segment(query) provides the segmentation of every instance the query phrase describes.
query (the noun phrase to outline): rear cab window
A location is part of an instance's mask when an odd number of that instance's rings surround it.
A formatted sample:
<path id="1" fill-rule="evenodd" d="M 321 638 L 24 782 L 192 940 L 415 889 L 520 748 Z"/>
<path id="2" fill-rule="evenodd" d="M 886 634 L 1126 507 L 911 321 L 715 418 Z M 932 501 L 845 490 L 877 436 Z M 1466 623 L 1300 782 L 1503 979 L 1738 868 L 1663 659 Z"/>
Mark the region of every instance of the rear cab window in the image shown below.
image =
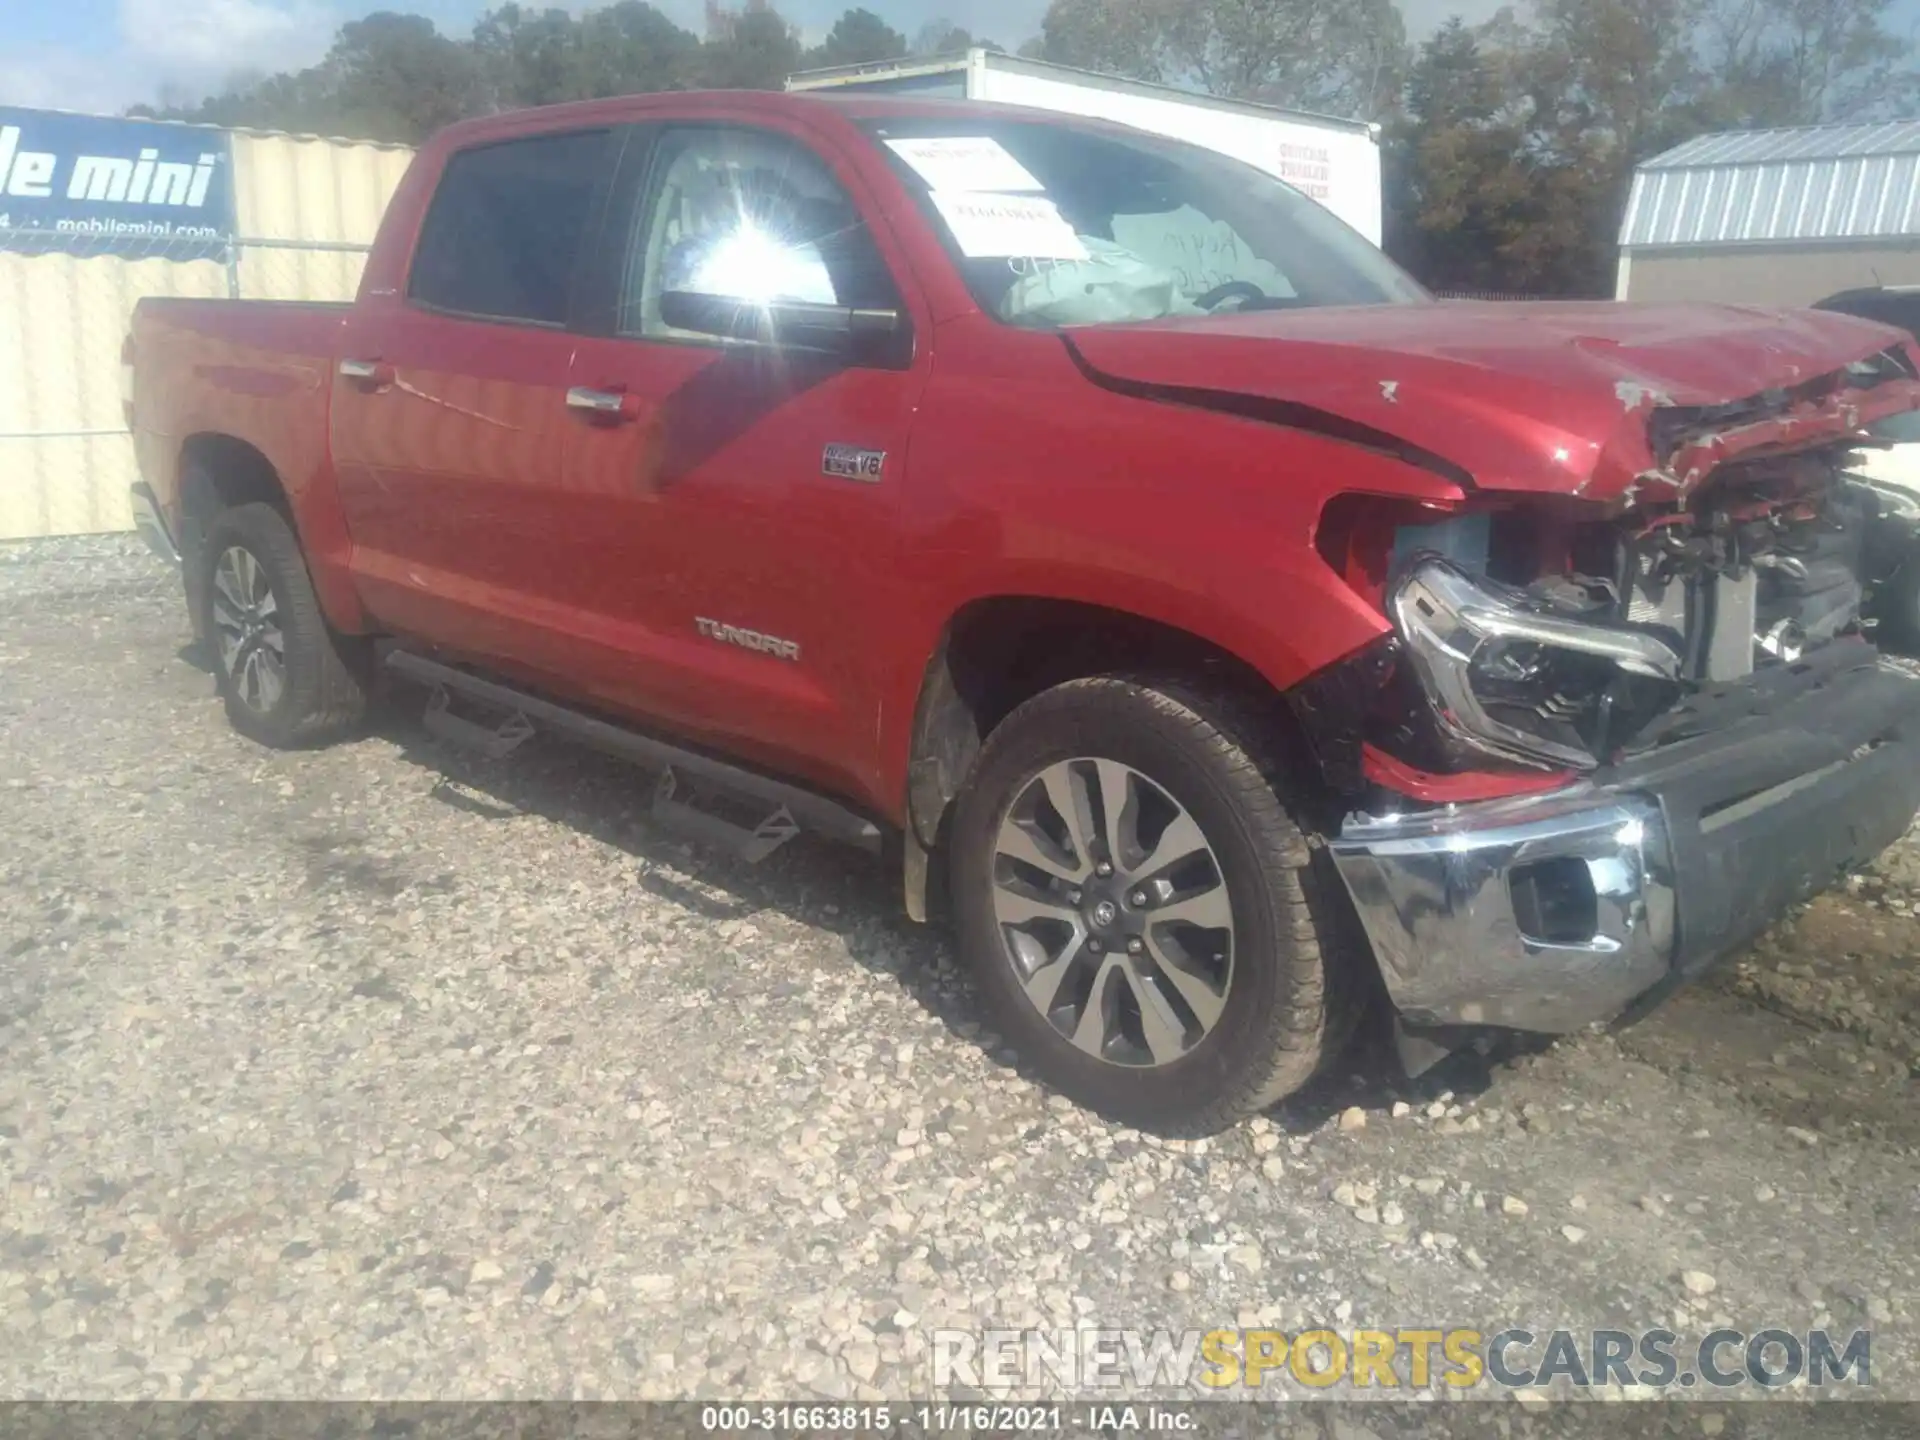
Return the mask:
<path id="1" fill-rule="evenodd" d="M 455 151 L 446 163 L 421 232 L 408 281 L 408 300 L 421 308 L 464 317 L 559 328 L 567 324 L 575 282 L 599 197 L 613 162 L 613 132 L 606 129 L 538 135 Z"/>

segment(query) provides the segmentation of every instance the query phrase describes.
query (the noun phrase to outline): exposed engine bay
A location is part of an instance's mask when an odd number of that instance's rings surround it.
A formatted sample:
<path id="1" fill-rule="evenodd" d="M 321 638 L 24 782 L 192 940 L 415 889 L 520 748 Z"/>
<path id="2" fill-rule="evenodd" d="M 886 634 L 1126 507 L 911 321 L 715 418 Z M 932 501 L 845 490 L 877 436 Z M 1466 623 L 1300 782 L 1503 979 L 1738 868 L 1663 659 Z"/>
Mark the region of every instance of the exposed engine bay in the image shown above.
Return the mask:
<path id="1" fill-rule="evenodd" d="M 1811 451 L 1729 464 L 1682 502 L 1639 506 L 1612 521 L 1546 520 L 1539 511 L 1499 510 L 1398 529 L 1385 602 L 1437 727 L 1404 727 L 1401 757 L 1416 765 L 1454 771 L 1493 759 L 1551 769 L 1592 770 L 1661 740 L 1659 722 L 1684 696 L 1797 664 L 1808 651 L 1860 633 L 1881 505 L 1874 492 L 1843 474 L 1844 444 Z"/>

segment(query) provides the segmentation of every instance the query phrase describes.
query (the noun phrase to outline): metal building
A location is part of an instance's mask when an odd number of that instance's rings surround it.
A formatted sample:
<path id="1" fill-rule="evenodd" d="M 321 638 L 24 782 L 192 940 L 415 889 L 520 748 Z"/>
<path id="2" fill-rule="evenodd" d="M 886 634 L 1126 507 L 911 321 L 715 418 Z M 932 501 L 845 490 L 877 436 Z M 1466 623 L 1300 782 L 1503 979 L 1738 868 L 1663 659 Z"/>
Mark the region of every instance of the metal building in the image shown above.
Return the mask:
<path id="1" fill-rule="evenodd" d="M 271 132 L 243 131 L 0 108 L 0 541 L 131 529 L 127 495 L 136 468 L 121 409 L 120 349 L 134 304 L 143 295 L 337 301 L 353 299 L 368 244 L 412 154 L 404 147 Z M 162 194 L 168 158 L 175 150 L 182 165 L 197 159 L 218 176 L 199 186 L 204 213 L 187 217 L 192 178 Z"/>
<path id="2" fill-rule="evenodd" d="M 1853 287 L 1920 283 L 1920 121 L 1703 135 L 1644 163 L 1636 170 L 1620 238 L 1617 298 L 1656 301 L 1697 300 L 1799 306 Z"/>

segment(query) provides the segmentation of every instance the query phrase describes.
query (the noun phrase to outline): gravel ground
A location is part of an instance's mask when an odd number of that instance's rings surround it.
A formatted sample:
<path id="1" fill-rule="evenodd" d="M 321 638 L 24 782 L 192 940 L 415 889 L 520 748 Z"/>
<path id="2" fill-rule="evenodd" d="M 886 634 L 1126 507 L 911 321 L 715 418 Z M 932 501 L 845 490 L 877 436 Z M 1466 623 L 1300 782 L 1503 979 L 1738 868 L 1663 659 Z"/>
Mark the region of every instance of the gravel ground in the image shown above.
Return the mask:
<path id="1" fill-rule="evenodd" d="M 644 819 L 646 782 L 610 762 L 542 740 L 500 765 L 441 748 L 404 717 L 357 743 L 314 753 L 271 754 L 231 734 L 191 651 L 173 582 L 128 539 L 0 549 L 0 1398 L 926 1398 L 933 1330 L 1011 1327 L 1531 1327 L 1872 1329 L 1875 1393 L 1920 1400 L 1912 1340 L 1920 1110 L 1911 1103 L 1920 1048 L 1920 840 L 1911 840 L 1636 1028 L 1490 1061 L 1461 1056 L 1421 1083 L 1395 1082 L 1366 1057 L 1281 1111 L 1206 1143 L 1147 1140 L 1048 1097 L 982 1031 L 944 939 L 899 920 L 888 879 L 856 855 L 801 840 L 754 868 L 681 843 Z M 1686 1433 L 1720 1433 L 1698 1404 Z"/>

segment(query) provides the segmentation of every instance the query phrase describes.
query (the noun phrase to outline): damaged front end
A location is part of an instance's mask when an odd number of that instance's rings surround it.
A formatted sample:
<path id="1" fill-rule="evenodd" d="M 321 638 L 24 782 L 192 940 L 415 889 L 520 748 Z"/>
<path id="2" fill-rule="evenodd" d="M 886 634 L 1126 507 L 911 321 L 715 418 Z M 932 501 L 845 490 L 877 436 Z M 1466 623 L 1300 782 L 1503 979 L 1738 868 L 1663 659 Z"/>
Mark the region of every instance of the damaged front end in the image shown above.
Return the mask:
<path id="1" fill-rule="evenodd" d="M 1379 604 L 1392 629 L 1377 646 L 1316 677 L 1293 697 L 1331 780 L 1353 809 L 1331 847 L 1405 1026 L 1501 1026 L 1558 1033 L 1611 1017 L 1693 974 L 1900 836 L 1920 806 L 1920 683 L 1882 666 L 1862 621 L 1881 527 L 1911 525 L 1845 471 L 1863 408 L 1920 407 L 1920 390 L 1905 352 L 1895 351 L 1809 385 L 1712 410 L 1654 406 L 1644 414 L 1649 460 L 1607 506 L 1550 497 L 1471 499 L 1450 512 L 1350 496 L 1332 506 L 1319 543 L 1329 563 Z"/>
<path id="2" fill-rule="evenodd" d="M 1912 519 L 1846 471 L 1864 398 L 1920 406 L 1920 390 L 1904 352 L 1892 351 L 1809 386 L 1727 406 L 1647 412 L 1647 462 L 1619 502 L 1607 506 L 1494 496 L 1447 513 L 1353 496 L 1334 503 L 1320 537 L 1324 556 L 1376 602 L 1393 626 L 1379 646 L 1303 687 L 1297 708 L 1318 737 L 1336 787 L 1351 795 L 1376 785 L 1412 802 L 1498 797 L 1541 789 L 1541 773 L 1567 779 L 1617 764 L 1687 733 L 1692 699 L 1798 662 L 1822 645 L 1863 638 L 1867 592 L 1895 535 L 1904 546 Z"/>
<path id="3" fill-rule="evenodd" d="M 1614 520 L 1566 524 L 1553 536 L 1554 552 L 1530 557 L 1531 578 L 1499 571 L 1493 552 L 1462 547 L 1455 531 L 1472 519 L 1400 529 L 1396 543 L 1412 552 L 1387 583 L 1385 598 L 1416 692 L 1433 723 L 1406 729 L 1421 768 L 1464 770 L 1487 762 L 1588 772 L 1659 742 L 1671 729 L 1659 723 L 1690 694 L 1798 662 L 1807 651 L 1861 631 L 1870 536 L 1882 516 L 1873 496 L 1841 472 L 1842 448 L 1729 465 L 1684 506 L 1638 509 Z M 1511 514 L 1487 525 L 1488 531 L 1526 521 Z"/>

